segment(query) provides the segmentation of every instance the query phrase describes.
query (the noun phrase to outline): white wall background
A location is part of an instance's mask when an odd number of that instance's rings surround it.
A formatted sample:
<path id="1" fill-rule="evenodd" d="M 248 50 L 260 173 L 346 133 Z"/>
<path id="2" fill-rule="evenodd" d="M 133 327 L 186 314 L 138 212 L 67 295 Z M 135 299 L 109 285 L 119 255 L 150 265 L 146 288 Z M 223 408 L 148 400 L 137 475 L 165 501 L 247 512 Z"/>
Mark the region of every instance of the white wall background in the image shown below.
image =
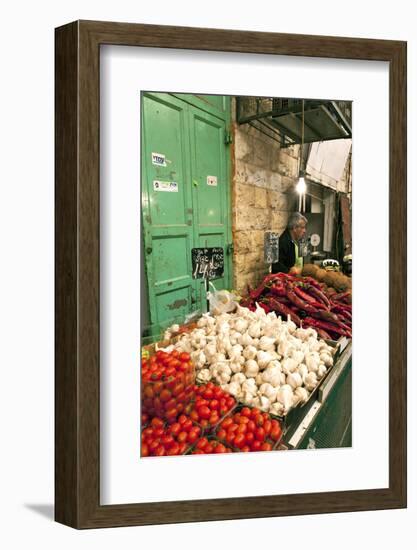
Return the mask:
<path id="1" fill-rule="evenodd" d="M 197 544 L 201 548 L 230 544 L 246 548 L 261 544 L 329 549 L 349 549 L 371 543 L 382 550 L 398 546 L 415 537 L 414 525 L 417 509 L 416 459 L 417 443 L 417 411 L 416 340 L 413 336 L 417 327 L 415 279 L 416 261 L 413 238 L 416 234 L 416 165 L 414 152 L 417 146 L 417 44 L 413 3 L 405 1 L 370 3 L 351 1 L 342 9 L 329 0 L 319 0 L 313 4 L 305 0 L 295 3 L 259 2 L 244 10 L 241 2 L 188 3 L 183 0 L 144 4 L 122 0 L 115 2 L 92 0 L 53 3 L 17 1 L 2 5 L 0 112 L 0 173 L 1 195 L 0 205 L 1 253 L 0 286 L 0 420 L 0 515 L 1 519 L 0 546 L 9 549 L 30 547 L 52 549 L 89 548 L 93 545 L 104 550 L 116 546 L 126 549 L 148 544 L 150 548 L 190 548 Z M 54 27 L 76 19 L 87 19 L 286 32 L 408 40 L 409 148 L 409 344 L 409 506 L 407 510 L 192 524 L 77 532 L 53 522 L 53 354 L 54 216 L 53 212 L 54 128 Z"/>

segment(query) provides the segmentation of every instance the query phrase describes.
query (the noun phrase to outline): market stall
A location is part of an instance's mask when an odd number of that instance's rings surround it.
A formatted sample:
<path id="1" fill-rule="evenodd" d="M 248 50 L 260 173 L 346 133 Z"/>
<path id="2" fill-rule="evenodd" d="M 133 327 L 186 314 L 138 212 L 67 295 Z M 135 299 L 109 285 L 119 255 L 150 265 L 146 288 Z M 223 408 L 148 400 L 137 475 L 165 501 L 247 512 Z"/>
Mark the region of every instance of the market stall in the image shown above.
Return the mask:
<path id="1" fill-rule="evenodd" d="M 341 274 L 305 265 L 305 275 L 268 274 L 261 284 L 239 300 L 235 295 L 224 290 L 211 295 L 211 311 L 202 314 L 193 323 L 176 323 L 168 327 L 158 341 L 142 348 L 142 456 L 266 451 L 314 447 L 345 446 L 350 444 L 351 404 L 350 394 L 351 358 L 351 300 L 350 279 Z"/>

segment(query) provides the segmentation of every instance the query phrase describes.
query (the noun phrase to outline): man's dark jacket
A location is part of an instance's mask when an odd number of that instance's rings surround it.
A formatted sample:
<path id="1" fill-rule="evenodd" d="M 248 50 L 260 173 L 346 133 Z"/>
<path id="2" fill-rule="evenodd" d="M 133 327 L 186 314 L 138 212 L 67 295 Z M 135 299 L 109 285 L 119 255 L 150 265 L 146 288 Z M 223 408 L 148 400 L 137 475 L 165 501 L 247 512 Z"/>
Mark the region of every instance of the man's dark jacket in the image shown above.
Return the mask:
<path id="1" fill-rule="evenodd" d="M 272 273 L 276 273 L 281 272 L 288 273 L 290 269 L 294 266 L 295 262 L 295 246 L 291 238 L 290 231 L 289 233 L 288 227 L 279 238 L 279 261 L 272 264 Z"/>

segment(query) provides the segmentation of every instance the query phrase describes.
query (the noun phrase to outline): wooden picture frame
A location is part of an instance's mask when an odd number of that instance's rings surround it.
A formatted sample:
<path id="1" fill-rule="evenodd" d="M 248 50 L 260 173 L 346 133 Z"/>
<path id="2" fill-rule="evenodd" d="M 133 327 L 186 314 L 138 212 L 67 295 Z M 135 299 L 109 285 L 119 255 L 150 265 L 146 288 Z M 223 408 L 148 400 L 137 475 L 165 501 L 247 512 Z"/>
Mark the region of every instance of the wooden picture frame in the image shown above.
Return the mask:
<path id="1" fill-rule="evenodd" d="M 234 519 L 401 508 L 406 506 L 406 200 L 406 42 L 394 41 L 253 32 L 105 22 L 77 21 L 56 29 L 56 222 L 55 443 L 55 521 L 77 528 L 91 528 Z M 100 469 L 99 465 L 100 425 L 99 284 L 99 66 L 100 46 L 108 44 L 181 49 L 380 61 L 389 62 L 389 156 L 389 219 L 390 235 L 389 302 L 390 319 L 389 332 L 389 488 L 256 497 L 113 505 L 100 505 L 99 491 Z"/>

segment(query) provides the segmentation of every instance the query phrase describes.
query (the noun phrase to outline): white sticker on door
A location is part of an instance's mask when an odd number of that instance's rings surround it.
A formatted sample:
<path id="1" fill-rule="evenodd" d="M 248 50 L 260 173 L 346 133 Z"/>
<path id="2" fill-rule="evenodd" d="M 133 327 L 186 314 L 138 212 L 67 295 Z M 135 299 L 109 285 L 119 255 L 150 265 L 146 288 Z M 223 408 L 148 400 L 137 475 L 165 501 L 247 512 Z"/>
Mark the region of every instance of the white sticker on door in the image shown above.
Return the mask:
<path id="1" fill-rule="evenodd" d="M 159 166 L 166 166 L 166 156 L 160 153 L 154 153 L 153 151 L 152 156 L 152 164 Z"/>
<path id="2" fill-rule="evenodd" d="M 170 182 L 155 180 L 154 179 L 153 184 L 154 191 L 169 192 L 178 192 L 178 183 L 173 181 L 168 181 Z"/>
<path id="3" fill-rule="evenodd" d="M 212 186 L 217 186 L 217 177 L 215 176 L 207 176 L 207 185 Z"/>

